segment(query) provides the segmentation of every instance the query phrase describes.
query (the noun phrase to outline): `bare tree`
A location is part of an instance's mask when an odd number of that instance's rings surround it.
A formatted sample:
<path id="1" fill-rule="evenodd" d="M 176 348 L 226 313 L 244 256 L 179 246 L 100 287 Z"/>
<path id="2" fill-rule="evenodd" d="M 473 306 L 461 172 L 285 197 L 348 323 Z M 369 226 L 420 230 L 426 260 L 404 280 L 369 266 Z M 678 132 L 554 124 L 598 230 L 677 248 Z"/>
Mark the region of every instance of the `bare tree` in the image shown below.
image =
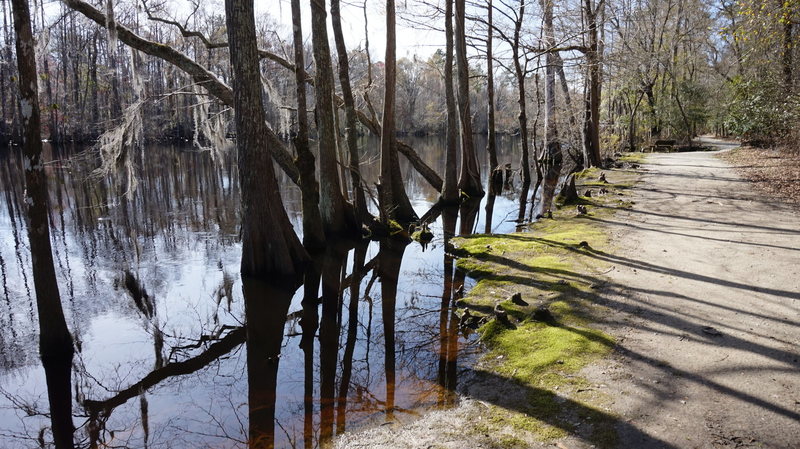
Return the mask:
<path id="1" fill-rule="evenodd" d="M 291 285 L 299 284 L 302 278 L 303 267 L 308 257 L 292 227 L 282 203 L 268 147 L 267 137 L 270 133 L 267 127 L 261 92 L 262 88 L 253 9 L 253 0 L 226 0 L 226 16 L 230 45 L 230 59 L 233 72 L 233 91 L 241 192 L 242 252 L 241 272 L 243 277 L 262 279 L 279 279 Z"/>
<path id="2" fill-rule="evenodd" d="M 310 150 L 309 139 L 306 86 L 306 75 L 304 69 L 304 51 L 301 19 L 300 0 L 292 0 L 293 38 L 297 108 L 298 131 L 294 143 L 297 153 L 296 163 L 299 174 L 299 183 L 301 188 L 303 215 L 303 238 L 304 246 L 309 249 L 322 249 L 325 239 L 322 221 L 319 209 L 319 188 L 316 177 L 315 157 Z"/>
<path id="3" fill-rule="evenodd" d="M 395 129 L 396 73 L 396 13 L 394 0 L 386 0 L 386 29 L 387 39 L 385 59 L 385 83 L 384 104 L 382 128 L 379 195 L 383 217 L 386 221 L 393 219 L 403 223 L 408 223 L 416 220 L 417 218 L 405 191 L 397 157 L 396 142 L 394 137 Z"/>
<path id="4" fill-rule="evenodd" d="M 327 29 L 325 0 L 310 0 L 311 4 L 312 32 L 312 39 L 315 69 L 316 116 L 319 146 L 320 190 L 320 210 L 325 231 L 331 234 L 341 234 L 346 231 L 347 225 L 345 206 L 345 201 L 342 193 L 336 156 L 337 132 L 334 121 L 333 88 L 333 75 Z"/>
<path id="5" fill-rule="evenodd" d="M 556 45 L 553 24 L 553 0 L 541 0 L 543 12 L 544 34 L 544 46 L 549 50 L 546 55 L 545 96 L 545 168 L 542 197 L 542 211 L 545 215 L 551 210 L 554 194 L 563 163 L 563 159 L 556 118 L 555 79 L 557 60 L 553 51 Z"/>
<path id="6" fill-rule="evenodd" d="M 458 82 L 458 107 L 461 126 L 461 165 L 458 184 L 460 190 L 469 197 L 481 197 L 484 193 L 480 177 L 480 169 L 475 150 L 472 127 L 472 115 L 470 111 L 469 82 L 470 84 L 466 47 L 466 21 L 465 0 L 455 0 L 455 37 L 456 63 Z"/>
<path id="7" fill-rule="evenodd" d="M 453 19 L 453 0 L 445 0 L 445 19 L 446 51 L 444 70 L 444 76 L 446 103 L 446 115 L 447 119 L 446 132 L 445 177 L 441 198 L 444 203 L 451 204 L 457 204 L 459 195 L 458 191 L 456 174 L 457 152 L 457 115 L 453 82 L 453 50 L 454 46 Z"/>
<path id="8" fill-rule="evenodd" d="M 70 449 L 74 447 L 73 437 L 74 427 L 72 420 L 71 373 L 74 350 L 72 337 L 68 329 L 61 304 L 52 253 L 48 215 L 49 204 L 46 174 L 42 157 L 41 124 L 35 54 L 35 41 L 32 33 L 30 12 L 27 0 L 12 0 L 17 62 L 19 77 L 19 109 L 21 113 L 23 133 L 23 146 L 25 161 L 25 198 L 28 236 L 31 252 L 31 257 L 39 325 L 39 350 L 45 372 L 53 437 L 57 449 Z"/>
<path id="9" fill-rule="evenodd" d="M 331 16 L 339 63 L 338 69 L 345 114 L 345 135 L 349 153 L 349 162 L 348 169 L 352 183 L 352 188 L 357 216 L 364 222 L 368 217 L 367 205 L 361 178 L 358 145 L 357 136 L 358 138 L 357 125 L 358 119 L 356 111 L 355 101 L 351 85 L 348 55 L 343 36 L 342 30 L 339 0 L 331 0 Z"/>

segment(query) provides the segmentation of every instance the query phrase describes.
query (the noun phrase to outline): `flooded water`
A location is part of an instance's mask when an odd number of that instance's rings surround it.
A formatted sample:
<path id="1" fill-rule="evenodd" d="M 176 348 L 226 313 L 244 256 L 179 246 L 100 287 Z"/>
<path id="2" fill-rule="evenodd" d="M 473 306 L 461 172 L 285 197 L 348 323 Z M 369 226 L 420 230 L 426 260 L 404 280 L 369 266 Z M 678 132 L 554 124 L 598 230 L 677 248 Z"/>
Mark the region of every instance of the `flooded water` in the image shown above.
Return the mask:
<path id="1" fill-rule="evenodd" d="M 72 372 L 73 414 L 77 440 L 85 447 L 245 447 L 252 438 L 274 439 L 276 447 L 320 447 L 336 434 L 366 425 L 409 421 L 427 408 L 453 406 L 460 373 L 471 364 L 476 347 L 474 339 L 461 332 L 451 304 L 471 286 L 445 251 L 449 235 L 514 231 L 520 194 L 509 189 L 489 202 L 492 213 L 486 215 L 488 196 L 482 203 L 443 212 L 430 226 L 436 237 L 429 243 L 366 242 L 355 248 L 332 248 L 316 263 L 323 279 L 318 301 L 303 303 L 303 287 L 292 296 L 258 285 L 242 285 L 238 272 L 241 249 L 238 237 L 238 180 L 233 154 L 219 156 L 187 149 L 151 146 L 137 156 L 137 188 L 125 197 L 132 184 L 124 175 L 93 175 L 86 160 L 73 151 L 49 149 L 50 217 L 54 258 L 64 311 L 77 348 Z M 22 162 L 17 150 L 5 148 L 0 156 L 0 386 L 0 447 L 40 447 L 40 439 L 49 440 L 48 395 L 38 351 L 38 323 L 22 201 Z M 409 196 L 419 216 L 426 213 L 439 194 L 404 165 Z M 407 139 L 438 173 L 445 172 L 441 138 Z M 364 140 L 364 175 L 370 186 L 377 180 L 377 141 Z M 284 179 L 284 202 L 299 232 L 300 190 Z M 506 138 L 499 144 L 500 162 L 517 165 L 514 139 Z M 252 339 L 245 345 L 245 322 Z M 243 294 L 253 307 L 243 308 Z"/>

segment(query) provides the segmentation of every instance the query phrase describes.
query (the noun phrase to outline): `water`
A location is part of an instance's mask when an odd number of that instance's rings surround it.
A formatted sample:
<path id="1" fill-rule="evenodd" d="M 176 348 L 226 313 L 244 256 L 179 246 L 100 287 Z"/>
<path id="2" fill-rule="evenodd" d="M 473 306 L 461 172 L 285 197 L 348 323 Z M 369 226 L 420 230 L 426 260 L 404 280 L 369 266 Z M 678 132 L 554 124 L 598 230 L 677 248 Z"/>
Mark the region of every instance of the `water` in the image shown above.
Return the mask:
<path id="1" fill-rule="evenodd" d="M 72 372 L 73 412 L 77 441 L 123 447 L 246 447 L 249 430 L 274 439 L 276 447 L 317 447 L 342 431 L 385 422 L 406 422 L 428 408 L 453 406 L 460 372 L 470 364 L 477 349 L 474 339 L 461 332 L 450 305 L 470 284 L 445 251 L 445 228 L 458 235 L 486 231 L 487 220 L 493 233 L 514 231 L 520 195 L 510 190 L 494 198 L 493 213 L 487 218 L 486 203 L 443 213 L 430 226 L 436 237 L 429 245 L 370 242 L 358 247 L 329 251 L 321 266 L 324 286 L 343 286 L 320 290 L 321 305 L 303 308 L 303 287 L 291 297 L 258 285 L 243 286 L 238 274 L 240 247 L 238 240 L 238 179 L 233 157 L 153 145 L 137 156 L 138 187 L 129 198 L 123 195 L 129 184 L 119 175 L 91 175 L 91 159 L 68 150 L 47 149 L 53 251 L 62 302 L 77 349 Z M 0 422 L 0 447 L 39 447 L 40 434 L 49 441 L 47 392 L 38 351 L 38 327 L 29 252 L 22 208 L 22 162 L 17 150 L 7 150 L 0 158 Z M 417 214 L 425 214 L 439 194 L 404 164 L 405 182 Z M 407 139 L 438 173 L 445 172 L 441 138 Z M 283 178 L 283 198 L 293 224 L 300 230 L 300 191 Z M 377 140 L 364 140 L 364 177 L 370 186 L 377 180 Z M 500 162 L 516 164 L 515 141 L 506 137 L 499 144 Z M 134 301 L 127 285 L 140 285 L 147 293 L 145 300 Z M 243 308 L 243 293 L 260 307 Z M 251 342 L 245 345 L 244 321 L 250 326 Z"/>

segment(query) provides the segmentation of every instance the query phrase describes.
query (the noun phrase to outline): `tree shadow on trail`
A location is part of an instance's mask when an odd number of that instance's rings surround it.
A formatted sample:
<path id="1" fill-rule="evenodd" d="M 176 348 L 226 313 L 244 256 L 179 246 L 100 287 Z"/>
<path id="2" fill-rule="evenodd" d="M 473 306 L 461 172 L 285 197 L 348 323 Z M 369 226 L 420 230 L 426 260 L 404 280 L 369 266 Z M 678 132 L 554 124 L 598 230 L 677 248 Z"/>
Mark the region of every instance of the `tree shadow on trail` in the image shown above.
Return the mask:
<path id="1" fill-rule="evenodd" d="M 742 241 L 723 238 L 717 238 L 704 235 L 705 236 L 696 235 L 685 233 L 670 231 L 664 228 L 656 228 L 639 225 L 628 222 L 616 221 L 594 217 L 587 218 L 601 224 L 622 226 L 633 229 L 650 232 L 654 232 L 688 238 L 713 241 L 725 244 L 729 244 L 767 248 L 800 252 L 800 247 L 795 248 L 772 244 Z"/>
<path id="2" fill-rule="evenodd" d="M 716 278 L 687 271 L 670 268 L 655 264 L 625 257 L 590 248 L 578 248 L 574 245 L 548 239 L 530 236 L 514 235 L 504 236 L 504 238 L 526 241 L 563 249 L 609 263 L 617 264 L 640 270 L 662 274 L 734 288 L 750 292 L 761 293 L 792 299 L 800 299 L 800 292 L 755 286 L 739 282 Z M 505 259 L 508 265 L 519 269 L 536 270 L 536 268 Z M 500 264 L 492 255 L 478 257 L 484 257 Z"/>
<path id="3" fill-rule="evenodd" d="M 728 326 L 711 318 L 697 319 L 681 311 L 679 304 L 669 308 L 646 302 L 628 303 L 619 298 L 629 296 L 631 291 L 649 294 L 675 297 L 676 301 L 686 301 L 750 315 L 784 325 L 795 325 L 790 321 L 761 315 L 745 308 L 740 309 L 728 304 L 719 304 L 666 291 L 638 290 L 600 278 L 567 270 L 532 266 L 497 254 L 479 253 L 472 256 L 479 261 L 502 266 L 508 269 L 472 271 L 471 275 L 486 276 L 493 280 L 503 280 L 537 286 L 552 285 L 558 296 L 546 300 L 590 301 L 623 313 L 647 317 L 643 322 L 624 322 L 626 326 L 646 332 L 666 333 L 661 326 L 675 330 L 666 332 L 689 342 L 708 344 L 727 349 L 747 351 L 762 357 L 767 357 L 786 366 L 773 366 L 775 370 L 784 371 L 798 368 L 797 354 L 726 333 L 721 337 L 710 337 L 702 333 L 702 325 Z M 622 344 L 614 348 L 617 353 L 632 362 L 639 362 L 655 369 L 667 379 L 701 385 L 729 397 L 792 420 L 800 421 L 800 413 L 759 397 L 757 393 L 732 388 L 712 379 L 712 373 L 698 373 L 674 368 L 648 355 L 632 351 Z M 502 237 L 553 247 L 604 262 L 726 286 L 752 292 L 766 293 L 790 299 L 800 298 L 797 292 L 755 287 L 737 282 L 713 278 L 628 258 L 589 248 L 580 248 L 574 245 L 529 235 L 514 234 Z M 671 447 L 644 434 L 625 422 L 620 429 L 621 434 L 640 442 L 636 447 Z M 665 382 L 660 385 L 646 383 L 643 387 L 654 394 L 654 401 L 646 406 L 659 407 L 658 401 L 673 398 L 667 387 L 671 382 Z M 542 281 L 541 276 L 550 276 L 600 287 L 587 291 L 570 286 L 558 288 L 558 281 Z M 490 398 L 470 389 L 472 395 L 491 402 Z M 593 317 L 602 322 L 614 322 L 614 317 Z M 519 405 L 515 410 L 530 414 L 529 410 L 521 409 Z M 581 329 L 567 328 L 571 332 L 582 333 Z M 497 403 L 505 407 L 514 408 L 504 403 Z M 526 388 L 517 384 L 517 388 Z M 534 412 L 533 417 L 539 418 Z"/>
<path id="4" fill-rule="evenodd" d="M 625 420 L 608 412 L 592 407 L 573 398 L 564 396 L 548 389 L 529 386 L 495 373 L 482 370 L 472 371 L 473 378 L 465 387 L 464 393 L 470 398 L 514 412 L 521 413 L 526 417 L 557 429 L 594 447 L 610 448 L 618 445 L 617 435 L 625 435 L 626 442 L 635 442 L 638 449 L 678 449 L 674 445 L 644 432 Z M 534 422 L 533 426 L 539 425 Z"/>
<path id="5" fill-rule="evenodd" d="M 784 228 L 743 223 L 735 221 L 735 217 L 731 217 L 731 221 L 724 221 L 700 218 L 696 217 L 671 214 L 667 214 L 650 211 L 626 208 L 622 207 L 610 206 L 595 203 L 593 206 L 614 211 L 624 211 L 627 213 L 679 220 L 691 222 L 695 222 L 713 225 L 728 226 L 736 228 L 746 228 L 772 232 L 790 235 L 800 235 L 800 229 Z"/>

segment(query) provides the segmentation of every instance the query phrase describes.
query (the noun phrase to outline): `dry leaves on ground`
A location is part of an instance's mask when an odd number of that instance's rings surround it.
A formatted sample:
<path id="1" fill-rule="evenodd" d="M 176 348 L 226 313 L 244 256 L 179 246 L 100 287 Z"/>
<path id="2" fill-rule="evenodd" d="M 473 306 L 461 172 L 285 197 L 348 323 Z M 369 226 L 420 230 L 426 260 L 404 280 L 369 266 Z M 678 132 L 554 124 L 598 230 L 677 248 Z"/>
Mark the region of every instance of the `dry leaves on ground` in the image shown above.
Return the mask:
<path id="1" fill-rule="evenodd" d="M 754 183 L 757 189 L 778 199 L 796 203 L 800 203 L 800 150 L 783 148 L 773 149 L 763 149 L 746 146 L 728 153 L 723 156 L 729 162 L 746 178 Z"/>

